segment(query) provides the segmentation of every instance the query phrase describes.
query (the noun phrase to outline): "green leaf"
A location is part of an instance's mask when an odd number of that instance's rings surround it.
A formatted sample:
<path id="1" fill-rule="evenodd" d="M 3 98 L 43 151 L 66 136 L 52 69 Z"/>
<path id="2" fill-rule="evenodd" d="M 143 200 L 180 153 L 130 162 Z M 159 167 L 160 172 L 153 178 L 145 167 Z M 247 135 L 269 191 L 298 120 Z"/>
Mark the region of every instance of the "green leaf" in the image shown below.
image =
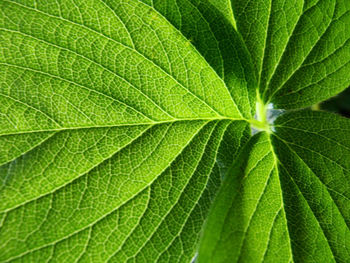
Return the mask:
<path id="1" fill-rule="evenodd" d="M 235 19 L 233 13 L 232 7 L 231 0 L 209 0 L 209 1 L 212 5 L 216 7 L 216 9 L 220 11 L 227 20 L 235 27 L 236 27 L 236 24 Z"/>
<path id="2" fill-rule="evenodd" d="M 264 133 L 259 133 L 252 138 L 244 149 L 226 177 L 213 205 L 207 221 L 199 252 L 199 262 L 290 262 L 292 256 L 287 224 L 276 158 L 268 134 Z"/>
<path id="3" fill-rule="evenodd" d="M 347 0 L 240 1 L 217 0 L 0 0 L 0 262 L 191 262 L 199 251 L 199 262 L 350 262 L 350 229 L 350 122 L 335 115 L 320 112 L 300 111 L 286 112 L 273 123 L 269 103 L 284 109 L 304 107 L 334 95 L 350 84 L 349 72 L 350 4 Z M 202 226 L 206 220 L 206 226 L 201 240 Z"/>
<path id="4" fill-rule="evenodd" d="M 350 120 L 328 113 L 303 111 L 284 115 L 276 121 L 276 134 L 273 139 L 277 154 L 281 164 L 280 168 L 282 185 L 288 222 L 290 222 L 290 229 L 295 261 L 311 262 L 318 258 L 323 262 L 348 262 L 350 258 L 350 198 Z"/>
<path id="5" fill-rule="evenodd" d="M 327 0 L 304 0 L 282 1 L 263 0 L 251 1 L 236 0 L 232 1 L 238 30 L 242 35 L 251 54 L 259 80 L 259 87 L 264 103 L 273 102 L 277 108 L 297 108 L 309 106 L 335 95 L 350 85 L 350 78 L 348 73 L 350 69 L 350 2 L 346 0 L 331 1 Z"/>
<path id="6" fill-rule="evenodd" d="M 329 113 L 305 111 L 299 111 L 286 114 L 277 119 L 274 126 L 276 130 L 273 134 L 259 133 L 253 137 L 241 153 L 225 179 L 209 214 L 200 247 L 199 262 L 348 262 L 350 258 L 350 155 L 350 121 Z"/>
<path id="7" fill-rule="evenodd" d="M 75 180 L 45 194 L 27 199 L 21 205 L 13 206 L 11 198 L 25 196 L 19 190 L 32 187 L 30 193 L 36 193 L 36 183 L 23 186 L 23 180 L 35 180 L 42 184 L 49 180 L 54 184 L 59 179 L 64 180 L 64 169 L 55 166 L 69 166 L 72 170 L 72 160 L 57 157 L 46 170 L 47 172 L 36 175 L 30 171 L 15 171 L 24 167 L 28 169 L 31 163 L 36 167 L 46 165 L 38 160 L 36 151 L 26 155 L 15 163 L 3 166 L 1 171 L 11 171 L 5 180 L 6 184 L 1 198 L 8 206 L 4 212 L 0 237 L 2 243 L 0 256 L 2 261 L 39 259 L 46 260 L 51 257 L 58 260 L 61 253 L 67 253 L 67 247 L 71 242 L 75 244 L 76 255 L 70 255 L 75 260 L 104 262 L 108 259 L 117 262 L 124 262 L 129 258 L 141 259 L 147 255 L 148 260 L 177 255 L 183 260 L 193 255 L 195 246 L 193 242 L 198 234 L 200 225 L 193 226 L 193 222 L 202 221 L 215 187 L 206 190 L 208 180 L 213 180 L 212 184 L 217 185 L 221 178 L 215 174 L 209 179 L 208 175 L 213 168 L 218 143 L 230 122 L 208 123 L 200 122 L 192 126 L 184 123 L 166 124 L 150 128 L 128 145 L 118 151 L 111 157 L 85 173 L 80 173 Z M 180 255 L 178 243 L 182 243 L 187 253 Z M 53 151 L 38 148 L 43 157 Z M 97 150 L 103 151 L 103 145 L 91 151 L 98 155 Z M 76 140 L 72 140 L 66 148 L 74 147 Z M 53 147 L 57 144 L 52 141 L 46 145 Z M 87 149 L 84 153 L 87 159 L 90 153 Z M 89 131 L 91 139 L 96 135 Z M 181 146 L 181 141 L 189 144 Z M 45 178 L 51 174 L 56 176 Z"/>
<path id="8" fill-rule="evenodd" d="M 183 123 L 165 124 L 152 127 L 92 129 L 70 132 L 60 132 L 42 145 L 12 162 L 0 167 L 0 173 L 2 178 L 1 201 L 2 219 L 0 237 L 2 241 L 0 257 L 1 261 L 15 259 L 26 261 L 46 260 L 51 257 L 58 259 L 67 252 L 67 246 L 71 243 L 75 244 L 74 251 L 68 250 L 73 261 L 81 257 L 89 261 L 105 261 L 110 258 L 117 262 L 123 262 L 127 259 L 135 257 L 141 259 L 147 254 L 147 260 L 176 255 L 183 260 L 193 255 L 200 226 L 199 221 L 203 220 L 217 185 L 221 182 L 218 168 L 214 163 L 220 141 L 230 122 L 206 123 L 202 121 L 193 124 Z M 237 147 L 241 141 L 237 131 L 244 133 L 246 124 L 238 122 L 235 126 Z M 128 141 L 122 146 L 118 145 L 137 132 L 132 141 Z M 178 247 L 179 242 L 183 244 L 184 251 Z M 101 154 L 109 154 L 103 160 Z"/>
<path id="9" fill-rule="evenodd" d="M 84 127 L 141 124 L 148 124 L 185 119 L 213 119 L 222 117 L 241 118 L 241 114 L 222 81 L 179 32 L 172 27 L 161 15 L 148 6 L 136 1 L 122 2 L 103 2 L 95 0 L 88 3 L 83 1 L 79 4 L 69 1 L 58 6 L 50 1 L 31 6 L 29 0 L 22 3 L 2 1 L 0 22 L 1 42 L 2 51 L 0 55 L 1 89 L 0 101 L 2 106 L 1 128 L 0 133 L 7 134 L 38 130 L 42 131 Z M 100 17 L 105 19 L 105 24 L 98 26 Z M 131 34 L 128 27 L 135 27 Z M 79 5 L 72 9 L 67 7 Z"/>
<path id="10" fill-rule="evenodd" d="M 250 56 L 245 45 L 233 27 L 231 22 L 227 16 L 232 16 L 225 7 L 229 8 L 228 4 L 228 0 L 222 1 L 174 0 L 154 0 L 149 4 L 167 18 L 197 49 L 217 73 L 225 82 L 228 89 L 236 102 L 239 109 L 246 118 L 253 118 L 255 111 L 256 87 L 256 80 L 253 69 Z M 142 0 L 147 3 L 151 1 Z M 194 20 L 196 26 L 193 26 Z"/>
<path id="11" fill-rule="evenodd" d="M 45 261 L 86 262 L 166 261 L 170 258 L 189 262 L 195 253 L 201 226 L 223 176 L 232 162 L 238 149 L 248 138 L 250 131 L 246 118 L 252 116 L 252 104 L 240 103 L 235 100 L 249 101 L 255 90 L 247 91 L 244 70 L 236 74 L 242 78 L 241 87 L 236 93 L 218 75 L 219 67 L 211 66 L 184 35 L 153 7 L 139 1 L 12 1 L 2 0 L 0 4 L 0 225 L 0 261 L 41 262 Z M 238 39 L 233 30 L 226 33 Z"/>

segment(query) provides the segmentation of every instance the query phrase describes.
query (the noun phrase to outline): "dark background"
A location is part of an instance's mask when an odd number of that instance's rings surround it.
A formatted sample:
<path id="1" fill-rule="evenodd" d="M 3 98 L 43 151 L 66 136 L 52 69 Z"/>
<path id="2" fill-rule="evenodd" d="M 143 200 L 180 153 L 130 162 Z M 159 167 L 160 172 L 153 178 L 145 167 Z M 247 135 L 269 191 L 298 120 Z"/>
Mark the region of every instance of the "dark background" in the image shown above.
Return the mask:
<path id="1" fill-rule="evenodd" d="M 344 91 L 336 96 L 326 101 L 319 104 L 318 106 L 320 110 L 324 110 L 337 113 L 345 117 L 350 118 L 350 87 Z"/>

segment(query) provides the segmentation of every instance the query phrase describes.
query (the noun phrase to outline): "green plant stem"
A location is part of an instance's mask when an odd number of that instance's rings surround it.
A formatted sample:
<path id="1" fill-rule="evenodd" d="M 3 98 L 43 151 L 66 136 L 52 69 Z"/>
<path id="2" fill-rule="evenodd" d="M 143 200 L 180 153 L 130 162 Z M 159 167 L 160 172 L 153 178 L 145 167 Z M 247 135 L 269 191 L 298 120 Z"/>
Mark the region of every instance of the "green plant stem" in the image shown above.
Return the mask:
<path id="1" fill-rule="evenodd" d="M 260 130 L 265 131 L 268 133 L 272 133 L 271 132 L 270 126 L 267 119 L 267 107 L 261 99 L 260 96 L 259 91 L 257 95 L 256 110 L 256 119 L 250 120 L 250 122 L 253 128 Z"/>

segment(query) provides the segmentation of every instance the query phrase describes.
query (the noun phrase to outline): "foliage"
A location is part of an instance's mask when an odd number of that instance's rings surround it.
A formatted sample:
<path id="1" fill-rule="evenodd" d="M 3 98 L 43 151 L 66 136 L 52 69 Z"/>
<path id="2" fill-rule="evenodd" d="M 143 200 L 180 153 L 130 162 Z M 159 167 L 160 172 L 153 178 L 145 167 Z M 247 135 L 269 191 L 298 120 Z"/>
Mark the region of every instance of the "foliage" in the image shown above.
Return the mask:
<path id="1" fill-rule="evenodd" d="M 258 0 L 254 1 L 226 0 L 0 0 L 0 262 L 190 262 L 198 250 L 198 262 L 350 262 L 350 120 L 334 114 L 303 109 L 334 96 L 350 85 L 350 0 Z"/>

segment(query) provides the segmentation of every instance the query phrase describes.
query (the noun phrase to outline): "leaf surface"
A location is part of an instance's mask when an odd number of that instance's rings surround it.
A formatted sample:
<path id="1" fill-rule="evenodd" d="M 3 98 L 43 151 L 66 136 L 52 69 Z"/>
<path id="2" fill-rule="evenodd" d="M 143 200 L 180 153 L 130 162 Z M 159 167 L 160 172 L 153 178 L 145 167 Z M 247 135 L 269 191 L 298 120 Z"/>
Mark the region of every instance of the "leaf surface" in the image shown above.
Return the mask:
<path id="1" fill-rule="evenodd" d="M 225 179 L 208 217 L 199 252 L 199 262 L 291 262 L 292 256 L 289 234 L 282 196 L 282 192 L 276 158 L 269 137 L 266 133 L 260 133 L 251 138 Z"/>
<path id="2" fill-rule="evenodd" d="M 350 179 L 350 121 L 329 113 L 305 111 L 299 111 L 286 114 L 277 119 L 275 125 L 276 132 L 271 135 L 260 133 L 253 137 L 241 153 L 224 182 L 210 212 L 201 243 L 199 262 L 348 262 L 350 258 L 350 203 L 349 199 Z"/>
<path id="3" fill-rule="evenodd" d="M 139 124 L 151 124 L 182 119 L 213 119 L 223 117 L 242 118 L 241 114 L 223 82 L 181 34 L 166 20 L 152 8 L 138 1 L 120 2 L 83 1 L 79 4 L 71 1 L 64 1 L 61 5 L 52 6 L 52 1 L 39 3 L 35 7 L 28 1 L 9 1 L 3 0 L 1 4 L 0 30 L 2 52 L 0 53 L 1 81 L 0 99 L 1 103 L 1 134 L 9 134 L 30 131 L 56 130 L 71 128 Z M 101 17 L 105 17 L 106 24 L 97 23 Z M 134 28 L 133 33 L 128 32 L 127 26 Z M 69 6 L 77 6 L 73 11 Z M 131 25 L 125 25 L 124 19 Z"/>
<path id="4" fill-rule="evenodd" d="M 280 163 L 281 178 L 287 213 L 287 219 L 290 224 L 290 232 L 294 254 L 295 261 L 314 262 L 319 258 L 324 262 L 346 262 L 350 260 L 350 191 L 350 120 L 333 114 L 320 112 L 302 111 L 281 116 L 276 122 L 276 133 L 273 140 Z M 293 137 L 289 135 L 293 132 Z"/>
<path id="5" fill-rule="evenodd" d="M 200 248 L 199 261 L 216 262 L 348 262 L 350 242 L 350 184 L 350 125 L 349 121 L 328 113 L 304 111 L 286 113 L 277 119 L 271 132 L 261 132 L 251 137 L 250 123 L 266 127 L 255 118 L 256 99 L 286 109 L 304 107 L 334 95 L 350 84 L 349 73 L 350 4 L 345 0 L 264 1 L 194 0 L 48 0 L 0 0 L 0 262 L 172 262 L 191 262 L 196 254 L 202 226 L 213 203 Z"/>
<path id="6" fill-rule="evenodd" d="M 329 1 L 325 0 L 295 0 L 291 1 L 279 0 L 268 0 L 246 1 L 236 0 L 232 2 L 238 30 L 242 35 L 251 54 L 258 77 L 259 89 L 263 100 L 267 103 L 272 102 L 276 107 L 286 109 L 306 107 L 335 95 L 350 85 L 349 71 L 350 67 L 350 2 L 346 0 Z"/>
<path id="7" fill-rule="evenodd" d="M 155 1 L 142 0 L 146 3 L 153 7 L 165 17 L 188 39 L 189 43 L 193 44 L 210 65 L 225 82 L 227 87 L 244 117 L 251 119 L 255 112 L 256 86 L 256 79 L 252 65 L 250 56 L 244 43 L 233 27 L 232 22 L 228 17 L 232 18 L 232 11 L 228 1 L 209 1 L 187 0 L 153 0 Z M 195 27 L 193 25 L 195 20 Z"/>
<path id="8" fill-rule="evenodd" d="M 223 176 L 232 162 L 239 148 L 249 137 L 250 130 L 246 119 L 254 112 L 250 104 L 239 104 L 239 100 L 248 101 L 254 92 L 246 92 L 247 80 L 244 69 L 239 72 L 241 87 L 235 92 L 223 78 L 224 65 L 213 67 L 184 35 L 183 31 L 171 24 L 166 17 L 149 4 L 138 1 L 12 1 L 2 0 L 0 4 L 0 225 L 0 262 L 41 262 L 45 261 L 88 262 L 148 262 L 176 260 L 187 263 L 194 255 L 201 226 Z M 226 34 L 238 38 L 226 26 Z"/>

